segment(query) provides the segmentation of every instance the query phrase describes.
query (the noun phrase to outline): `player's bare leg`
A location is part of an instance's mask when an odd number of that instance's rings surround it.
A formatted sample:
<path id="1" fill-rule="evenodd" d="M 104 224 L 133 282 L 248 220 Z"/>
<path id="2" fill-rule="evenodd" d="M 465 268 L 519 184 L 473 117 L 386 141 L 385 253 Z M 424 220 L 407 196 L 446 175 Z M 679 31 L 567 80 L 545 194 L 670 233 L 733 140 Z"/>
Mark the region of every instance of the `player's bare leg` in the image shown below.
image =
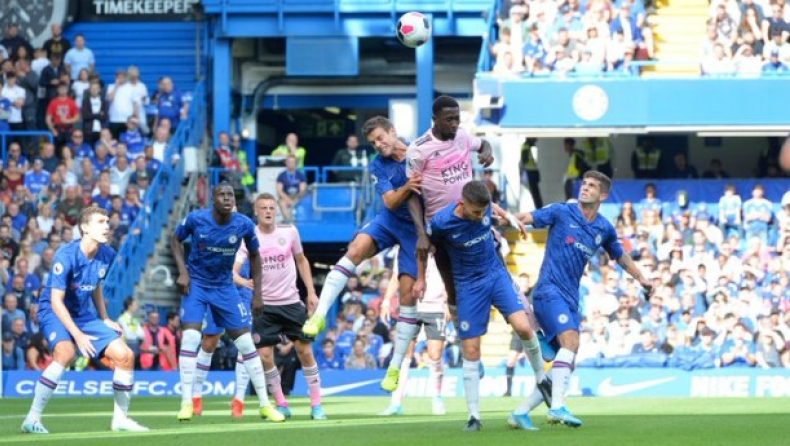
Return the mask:
<path id="1" fill-rule="evenodd" d="M 445 415 L 446 411 L 442 396 L 443 374 L 442 354 L 444 349 L 444 340 L 427 340 L 427 351 L 429 359 L 429 365 L 428 394 L 432 396 L 432 413 L 435 415 Z"/>
<path id="2" fill-rule="evenodd" d="M 397 389 L 401 362 L 403 361 L 410 344 L 416 337 L 419 331 L 420 326 L 417 317 L 416 299 L 412 291 L 414 285 L 415 279 L 408 275 L 402 273 L 399 277 L 399 291 L 400 295 L 399 302 L 399 317 L 396 326 L 396 337 L 393 348 L 393 356 L 386 374 L 381 383 L 381 389 L 391 392 Z"/>
<path id="3" fill-rule="evenodd" d="M 196 375 L 198 351 L 201 343 L 201 335 L 202 323 L 190 323 L 182 324 L 182 333 L 181 348 L 179 356 L 179 369 L 182 394 L 182 400 L 180 409 L 177 415 L 178 421 L 190 421 L 194 413 L 194 406 L 192 401 L 194 380 Z"/>
<path id="4" fill-rule="evenodd" d="M 378 413 L 379 416 L 386 416 L 403 415 L 402 400 L 405 395 L 405 391 L 408 381 L 409 374 L 411 367 L 411 362 L 416 341 L 412 341 L 409 346 L 407 352 L 400 365 L 400 371 L 397 389 L 391 393 L 391 401 L 388 407 L 382 412 Z"/>
<path id="5" fill-rule="evenodd" d="M 203 385 L 211 366 L 212 358 L 220 339 L 221 334 L 203 334 L 201 343 L 201 347 L 196 358 L 196 368 L 193 383 L 192 393 L 193 415 L 199 416 L 202 415 L 202 403 Z"/>
<path id="6" fill-rule="evenodd" d="M 269 394 L 274 399 L 277 410 L 287 419 L 291 418 L 292 414 L 288 403 L 282 390 L 281 383 L 281 377 L 275 363 L 273 347 L 267 346 L 258 349 L 258 353 L 262 361 L 267 390 Z"/>
<path id="7" fill-rule="evenodd" d="M 549 423 L 561 423 L 571 427 L 580 427 L 582 422 L 571 414 L 565 406 L 566 400 L 566 396 L 570 383 L 570 378 L 574 365 L 575 355 L 579 347 L 579 332 L 576 330 L 568 330 L 557 335 L 557 340 L 561 348 L 558 351 L 551 369 L 552 391 L 553 396 L 550 410 L 547 415 Z"/>
<path id="8" fill-rule="evenodd" d="M 311 405 L 311 419 L 316 420 L 326 420 L 327 416 L 324 411 L 321 402 L 321 394 L 319 370 L 316 362 L 314 356 L 311 342 L 299 340 L 296 343 L 297 355 L 302 365 L 303 374 L 306 381 Z"/>
<path id="9" fill-rule="evenodd" d="M 462 339 L 463 373 L 464 386 L 469 415 L 465 430 L 469 432 L 479 431 L 483 428 L 480 419 L 479 396 L 480 372 L 480 337 Z"/>
<path id="10" fill-rule="evenodd" d="M 260 414 L 261 418 L 276 422 L 281 422 L 285 421 L 285 417 L 274 408 L 270 404 L 266 388 L 266 382 L 263 365 L 258 352 L 254 344 L 249 328 L 243 328 L 239 329 L 227 330 L 241 356 L 259 399 Z"/>
<path id="11" fill-rule="evenodd" d="M 359 233 L 349 245 L 345 256 L 338 261 L 327 276 L 323 285 L 316 310 L 304 325 L 303 330 L 305 335 L 313 337 L 319 334 L 325 327 L 325 316 L 345 287 L 349 278 L 355 274 L 357 266 L 365 260 L 375 255 L 378 251 L 375 243 L 372 237 L 364 233 Z"/>
<path id="12" fill-rule="evenodd" d="M 41 422 L 41 415 L 56 388 L 65 370 L 72 362 L 76 354 L 75 344 L 63 341 L 56 344 L 53 351 L 53 360 L 50 364 L 44 371 L 36 384 L 34 392 L 34 398 L 30 409 L 21 427 L 23 433 L 40 434 L 48 434 L 48 431 Z"/>
<path id="13" fill-rule="evenodd" d="M 128 412 L 134 380 L 133 380 L 135 356 L 131 349 L 120 339 L 115 339 L 105 348 L 104 355 L 114 363 L 115 367 L 113 378 L 114 402 L 114 411 L 111 427 L 112 431 L 120 431 L 143 432 L 148 431 L 148 428 L 144 427 L 128 417 Z"/>

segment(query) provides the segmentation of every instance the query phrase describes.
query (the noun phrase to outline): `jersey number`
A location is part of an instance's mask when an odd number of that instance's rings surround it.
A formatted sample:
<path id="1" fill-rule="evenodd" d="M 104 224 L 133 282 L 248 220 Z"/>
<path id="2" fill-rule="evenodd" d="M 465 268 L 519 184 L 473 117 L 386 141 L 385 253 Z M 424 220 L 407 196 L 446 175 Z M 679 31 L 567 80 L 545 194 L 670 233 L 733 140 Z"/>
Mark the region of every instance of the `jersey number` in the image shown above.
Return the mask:
<path id="1" fill-rule="evenodd" d="M 436 318 L 435 320 L 437 329 L 440 334 L 444 334 L 445 333 L 446 325 L 446 320 L 443 318 Z"/>
<path id="2" fill-rule="evenodd" d="M 238 306 L 242 318 L 246 318 L 248 315 L 246 308 L 243 303 L 239 303 Z"/>

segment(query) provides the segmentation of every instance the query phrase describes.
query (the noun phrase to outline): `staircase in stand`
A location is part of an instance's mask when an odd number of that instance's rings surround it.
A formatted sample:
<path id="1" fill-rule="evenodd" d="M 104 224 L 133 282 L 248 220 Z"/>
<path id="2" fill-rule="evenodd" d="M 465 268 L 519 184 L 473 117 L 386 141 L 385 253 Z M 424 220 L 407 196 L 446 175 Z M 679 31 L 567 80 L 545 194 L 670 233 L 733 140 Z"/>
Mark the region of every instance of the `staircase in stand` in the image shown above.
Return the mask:
<path id="1" fill-rule="evenodd" d="M 644 77 L 695 76 L 700 73 L 700 64 L 702 60 L 701 46 L 706 36 L 706 23 L 710 15 L 709 2 L 704 0 L 659 0 L 657 13 L 650 17 L 655 37 L 656 54 L 659 64 L 653 67 L 646 67 Z"/>

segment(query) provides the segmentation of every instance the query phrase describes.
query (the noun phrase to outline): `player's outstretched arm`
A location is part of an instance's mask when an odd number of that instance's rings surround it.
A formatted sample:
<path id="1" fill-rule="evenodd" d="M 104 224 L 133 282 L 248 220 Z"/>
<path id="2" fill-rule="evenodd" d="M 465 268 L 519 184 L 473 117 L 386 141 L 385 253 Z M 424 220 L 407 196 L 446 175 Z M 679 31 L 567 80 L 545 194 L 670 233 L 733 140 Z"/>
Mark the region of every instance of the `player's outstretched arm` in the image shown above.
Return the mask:
<path id="1" fill-rule="evenodd" d="M 426 278 L 427 260 L 427 256 L 423 257 L 418 255 L 417 257 L 418 275 L 417 279 L 414 284 L 412 290 L 413 294 L 417 299 L 421 301 L 423 299 L 425 291 L 427 287 Z"/>
<path id="2" fill-rule="evenodd" d="M 72 337 L 80 352 L 86 357 L 91 357 L 95 356 L 97 352 L 91 341 L 98 339 L 94 336 L 89 336 L 84 333 L 77 327 L 64 303 L 65 295 L 65 291 L 59 289 L 51 288 L 51 303 L 53 311 Z"/>
<path id="3" fill-rule="evenodd" d="M 515 216 L 519 221 L 519 222 L 525 226 L 531 225 L 534 223 L 534 219 L 532 213 L 530 212 L 521 212 L 523 213 L 519 213 L 515 214 Z"/>
<path id="4" fill-rule="evenodd" d="M 304 253 L 300 253 L 295 256 L 296 266 L 299 274 L 304 284 L 307 291 L 307 299 L 308 315 L 311 316 L 318 303 L 318 297 L 315 290 L 310 263 Z"/>
<path id="5" fill-rule="evenodd" d="M 617 261 L 620 266 L 629 274 L 637 280 L 643 287 L 645 289 L 648 301 L 652 296 L 653 288 L 651 283 L 647 280 L 629 254 L 623 254 Z"/>
<path id="6" fill-rule="evenodd" d="M 528 234 L 525 226 L 512 214 L 494 202 L 492 205 L 492 212 L 495 218 L 505 223 L 501 224 L 507 224 L 515 229 L 519 230 L 522 236 L 526 238 Z"/>

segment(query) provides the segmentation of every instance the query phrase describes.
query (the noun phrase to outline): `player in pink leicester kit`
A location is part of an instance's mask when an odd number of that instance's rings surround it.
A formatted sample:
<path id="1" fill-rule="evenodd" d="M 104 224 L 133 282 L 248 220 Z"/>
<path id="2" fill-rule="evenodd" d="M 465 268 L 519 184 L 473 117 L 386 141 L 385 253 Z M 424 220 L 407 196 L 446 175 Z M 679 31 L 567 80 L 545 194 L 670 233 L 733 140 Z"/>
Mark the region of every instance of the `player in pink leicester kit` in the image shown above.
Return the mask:
<path id="1" fill-rule="evenodd" d="M 432 397 L 432 411 L 434 415 L 445 415 L 445 408 L 442 396 L 443 370 L 442 356 L 444 349 L 446 330 L 446 324 L 449 318 L 449 313 L 447 308 L 445 287 L 434 261 L 433 256 L 429 256 L 427 265 L 426 280 L 427 286 L 424 294 L 417 304 L 417 316 L 418 322 L 424 329 L 427 342 L 428 364 L 429 373 L 426 396 Z M 378 415 L 384 416 L 402 415 L 403 411 L 401 403 L 406 391 L 411 362 L 416 341 L 412 341 L 409 351 L 402 362 L 397 389 L 392 394 L 391 402 L 388 408 Z M 389 310 L 389 298 L 387 295 L 382 304 L 382 313 Z M 397 276 L 398 265 L 396 264 L 392 280 Z"/>
<path id="2" fill-rule="evenodd" d="M 476 152 L 479 163 L 486 167 L 493 163 L 492 148 L 486 140 L 469 135 L 466 131 L 460 128 L 460 110 L 458 102 L 449 96 L 439 96 L 434 102 L 432 107 L 433 127 L 427 131 L 410 145 L 407 152 L 407 177 L 420 176 L 422 180 L 421 191 L 425 210 L 417 197 L 413 196 L 409 199 L 408 206 L 418 234 L 417 255 L 423 259 L 433 247 L 425 231 L 425 224 L 440 210 L 460 200 L 463 186 L 474 179 L 472 152 Z M 454 283 L 449 259 L 443 245 L 435 246 L 434 255 L 437 267 L 445 284 L 450 311 L 454 313 L 455 299 Z M 517 228 L 523 231 L 523 226 L 518 223 L 513 216 L 496 205 L 492 205 L 492 210 L 495 217 L 505 219 Z"/>
<path id="3" fill-rule="evenodd" d="M 315 420 L 327 419 L 321 404 L 319 370 L 313 354 L 311 343 L 313 339 L 302 332 L 302 327 L 307 319 L 308 313 L 314 311 L 318 298 L 315 292 L 309 262 L 304 254 L 298 230 L 293 225 L 276 225 L 277 201 L 273 195 L 264 192 L 258 196 L 255 202 L 255 213 L 258 218 L 256 231 L 260 245 L 262 272 L 262 296 L 253 296 L 253 299 L 263 299 L 263 309 L 253 320 L 253 339 L 263 362 L 268 391 L 275 400 L 278 410 L 287 418 L 291 418 L 291 412 L 281 387 L 281 379 L 274 360 L 273 347 L 279 344 L 282 336 L 294 341 L 308 389 L 311 405 L 311 418 Z M 243 244 L 237 254 L 234 266 L 234 282 L 239 286 L 252 288 L 252 281 L 241 276 L 240 272 L 249 255 Z M 240 417 L 243 411 L 243 403 L 248 381 L 237 375 L 236 396 L 232 403 L 234 417 Z M 297 286 L 297 270 L 307 290 L 307 309 L 301 299 Z"/>

